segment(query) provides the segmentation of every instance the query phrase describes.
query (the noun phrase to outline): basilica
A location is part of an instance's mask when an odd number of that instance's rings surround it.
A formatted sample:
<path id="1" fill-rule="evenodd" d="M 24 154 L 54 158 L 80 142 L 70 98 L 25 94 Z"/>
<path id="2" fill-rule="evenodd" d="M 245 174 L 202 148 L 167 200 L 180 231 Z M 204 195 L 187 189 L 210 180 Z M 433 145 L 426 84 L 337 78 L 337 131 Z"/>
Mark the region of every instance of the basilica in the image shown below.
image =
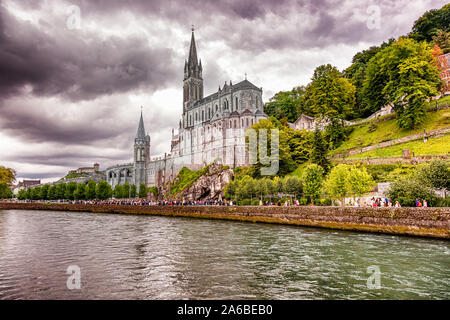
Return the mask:
<path id="1" fill-rule="evenodd" d="M 184 67 L 183 94 L 183 105 L 181 118 L 177 129 L 172 129 L 170 152 L 161 157 L 151 158 L 150 147 L 150 136 L 146 134 L 142 111 L 140 118 L 137 132 L 134 142 L 134 149 L 133 162 L 110 167 L 105 170 L 108 183 L 113 187 L 118 184 L 128 183 L 135 184 L 138 188 L 142 182 L 147 186 L 160 186 L 174 178 L 184 166 L 192 170 L 197 170 L 213 162 L 217 162 L 232 167 L 240 166 L 249 164 L 249 157 L 245 139 L 245 130 L 260 120 L 269 118 L 263 111 L 262 90 L 246 79 L 235 84 L 225 82 L 223 86 L 219 86 L 218 91 L 205 97 L 203 88 L 202 63 L 198 58 L 194 34 L 192 30 L 189 54 Z"/>

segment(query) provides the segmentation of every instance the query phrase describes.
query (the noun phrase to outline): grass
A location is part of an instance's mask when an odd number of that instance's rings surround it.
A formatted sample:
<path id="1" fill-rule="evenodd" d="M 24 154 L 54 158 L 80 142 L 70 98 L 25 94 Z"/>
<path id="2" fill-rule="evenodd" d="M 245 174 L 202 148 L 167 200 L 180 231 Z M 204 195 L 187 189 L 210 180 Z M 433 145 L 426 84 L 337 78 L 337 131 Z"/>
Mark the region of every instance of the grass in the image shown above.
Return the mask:
<path id="1" fill-rule="evenodd" d="M 185 167 L 183 167 L 180 171 L 177 176 L 177 181 L 172 185 L 171 190 L 171 195 L 176 195 L 180 193 L 187 188 L 188 188 L 200 177 L 205 174 L 209 172 L 209 165 L 200 170 L 194 171 L 191 170 Z"/>
<path id="2" fill-rule="evenodd" d="M 424 130 L 429 131 L 450 126 L 450 109 L 443 109 L 443 110 L 427 112 L 424 122 L 417 129 L 399 129 L 395 119 L 392 119 L 376 123 L 376 129 L 369 133 L 370 122 L 365 124 L 352 126 L 354 129 L 347 140 L 343 142 L 343 144 L 329 154 L 333 156 L 351 149 L 360 148 L 371 145 L 423 132 Z"/>
<path id="3" fill-rule="evenodd" d="M 450 135 L 434 138 L 430 138 L 427 142 L 423 142 L 423 140 L 418 140 L 412 141 L 405 143 L 383 148 L 373 150 L 361 153 L 362 154 L 353 155 L 349 158 L 377 158 L 402 157 L 402 150 L 409 149 L 417 156 L 442 155 L 450 155 Z"/>
<path id="4" fill-rule="evenodd" d="M 438 100 L 438 106 L 441 107 L 450 105 L 450 95 L 445 97 L 444 97 Z M 436 104 L 436 101 L 431 101 L 426 103 L 426 109 L 429 110 L 435 108 Z"/>
<path id="5" fill-rule="evenodd" d="M 289 176 L 296 176 L 300 178 L 301 179 L 303 174 L 303 170 L 311 163 L 308 162 L 304 162 L 306 163 L 300 164 L 297 168 L 297 169 L 292 172 L 287 175 Z"/>

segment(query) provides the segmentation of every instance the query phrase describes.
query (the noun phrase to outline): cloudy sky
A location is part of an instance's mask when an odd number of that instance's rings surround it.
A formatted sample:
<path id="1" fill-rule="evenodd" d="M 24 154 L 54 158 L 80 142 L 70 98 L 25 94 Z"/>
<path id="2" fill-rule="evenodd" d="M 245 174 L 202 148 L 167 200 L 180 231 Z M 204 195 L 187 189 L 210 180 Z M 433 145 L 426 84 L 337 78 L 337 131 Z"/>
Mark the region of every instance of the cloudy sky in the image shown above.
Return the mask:
<path id="1" fill-rule="evenodd" d="M 174 1 L 166 0 L 70 0 L 28 0 L 16 1 L 0 0 L 0 165 L 15 168 L 19 178 L 38 178 L 50 181 L 65 175 L 69 169 L 100 162 L 101 170 L 112 164 L 131 161 L 133 139 L 136 133 L 140 109 L 143 105 L 145 126 L 151 137 L 151 156 L 169 151 L 171 127 L 177 127 L 182 109 L 182 85 L 184 61 L 187 57 L 192 23 L 195 27 L 198 56 L 202 59 L 205 95 L 212 93 L 226 81 L 240 82 L 248 73 L 248 79 L 263 90 L 265 102 L 276 92 L 308 83 L 315 67 L 329 62 L 342 70 L 349 65 L 354 54 L 382 41 L 408 33 L 414 21 L 427 10 L 442 7 L 447 1 L 429 0 L 355 1 L 317 0 L 294 1 L 266 0 L 260 1 L 238 0 L 217 1 L 199 0 Z"/>

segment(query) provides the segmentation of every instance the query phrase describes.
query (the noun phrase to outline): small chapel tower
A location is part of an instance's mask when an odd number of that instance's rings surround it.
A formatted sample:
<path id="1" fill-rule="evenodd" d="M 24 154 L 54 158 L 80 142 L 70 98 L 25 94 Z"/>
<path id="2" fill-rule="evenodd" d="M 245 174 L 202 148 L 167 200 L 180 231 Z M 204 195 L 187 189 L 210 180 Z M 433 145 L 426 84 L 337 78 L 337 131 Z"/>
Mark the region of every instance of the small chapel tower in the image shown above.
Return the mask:
<path id="1" fill-rule="evenodd" d="M 136 136 L 134 146 L 134 183 L 138 191 L 141 183 L 147 184 L 146 177 L 146 169 L 150 161 L 150 136 L 146 135 L 144 125 L 142 110 L 141 111 L 140 119 Z"/>
<path id="2" fill-rule="evenodd" d="M 194 34 L 194 29 L 192 26 L 192 31 L 190 47 L 189 56 L 188 61 L 185 61 L 184 71 L 184 75 L 183 98 L 183 114 L 185 111 L 187 106 L 203 98 L 203 90 L 202 67 L 201 60 L 197 60 L 197 53 Z"/>

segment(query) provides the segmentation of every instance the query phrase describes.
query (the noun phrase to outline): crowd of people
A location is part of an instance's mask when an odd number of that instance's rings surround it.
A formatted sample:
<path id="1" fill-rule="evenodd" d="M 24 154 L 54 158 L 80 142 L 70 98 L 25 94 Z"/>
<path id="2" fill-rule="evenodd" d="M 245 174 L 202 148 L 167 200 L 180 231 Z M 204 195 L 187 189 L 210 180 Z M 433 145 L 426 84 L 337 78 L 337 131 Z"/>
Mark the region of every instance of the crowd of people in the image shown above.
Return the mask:
<path id="1" fill-rule="evenodd" d="M 150 206 L 154 205 L 159 206 L 237 206 L 237 201 L 189 201 L 185 200 L 181 201 L 177 200 L 173 201 L 169 201 L 165 200 L 155 201 L 144 199 L 123 199 L 119 200 L 115 199 L 103 200 L 60 200 L 56 201 L 24 200 L 6 199 L 2 202 L 23 202 L 27 203 L 36 202 L 57 203 L 80 204 L 109 205 L 125 205 L 146 206 Z M 372 197 L 369 202 L 365 201 L 361 204 L 361 199 L 357 199 L 354 203 L 351 203 L 352 206 L 359 207 L 402 207 L 398 201 L 393 202 L 387 198 L 378 198 Z M 279 201 L 275 202 L 269 201 L 259 201 L 259 206 L 301 206 L 300 200 L 293 200 L 292 203 L 288 200 L 284 201 Z M 426 200 L 421 201 L 417 199 L 416 202 L 416 207 L 428 207 L 428 204 Z"/>

